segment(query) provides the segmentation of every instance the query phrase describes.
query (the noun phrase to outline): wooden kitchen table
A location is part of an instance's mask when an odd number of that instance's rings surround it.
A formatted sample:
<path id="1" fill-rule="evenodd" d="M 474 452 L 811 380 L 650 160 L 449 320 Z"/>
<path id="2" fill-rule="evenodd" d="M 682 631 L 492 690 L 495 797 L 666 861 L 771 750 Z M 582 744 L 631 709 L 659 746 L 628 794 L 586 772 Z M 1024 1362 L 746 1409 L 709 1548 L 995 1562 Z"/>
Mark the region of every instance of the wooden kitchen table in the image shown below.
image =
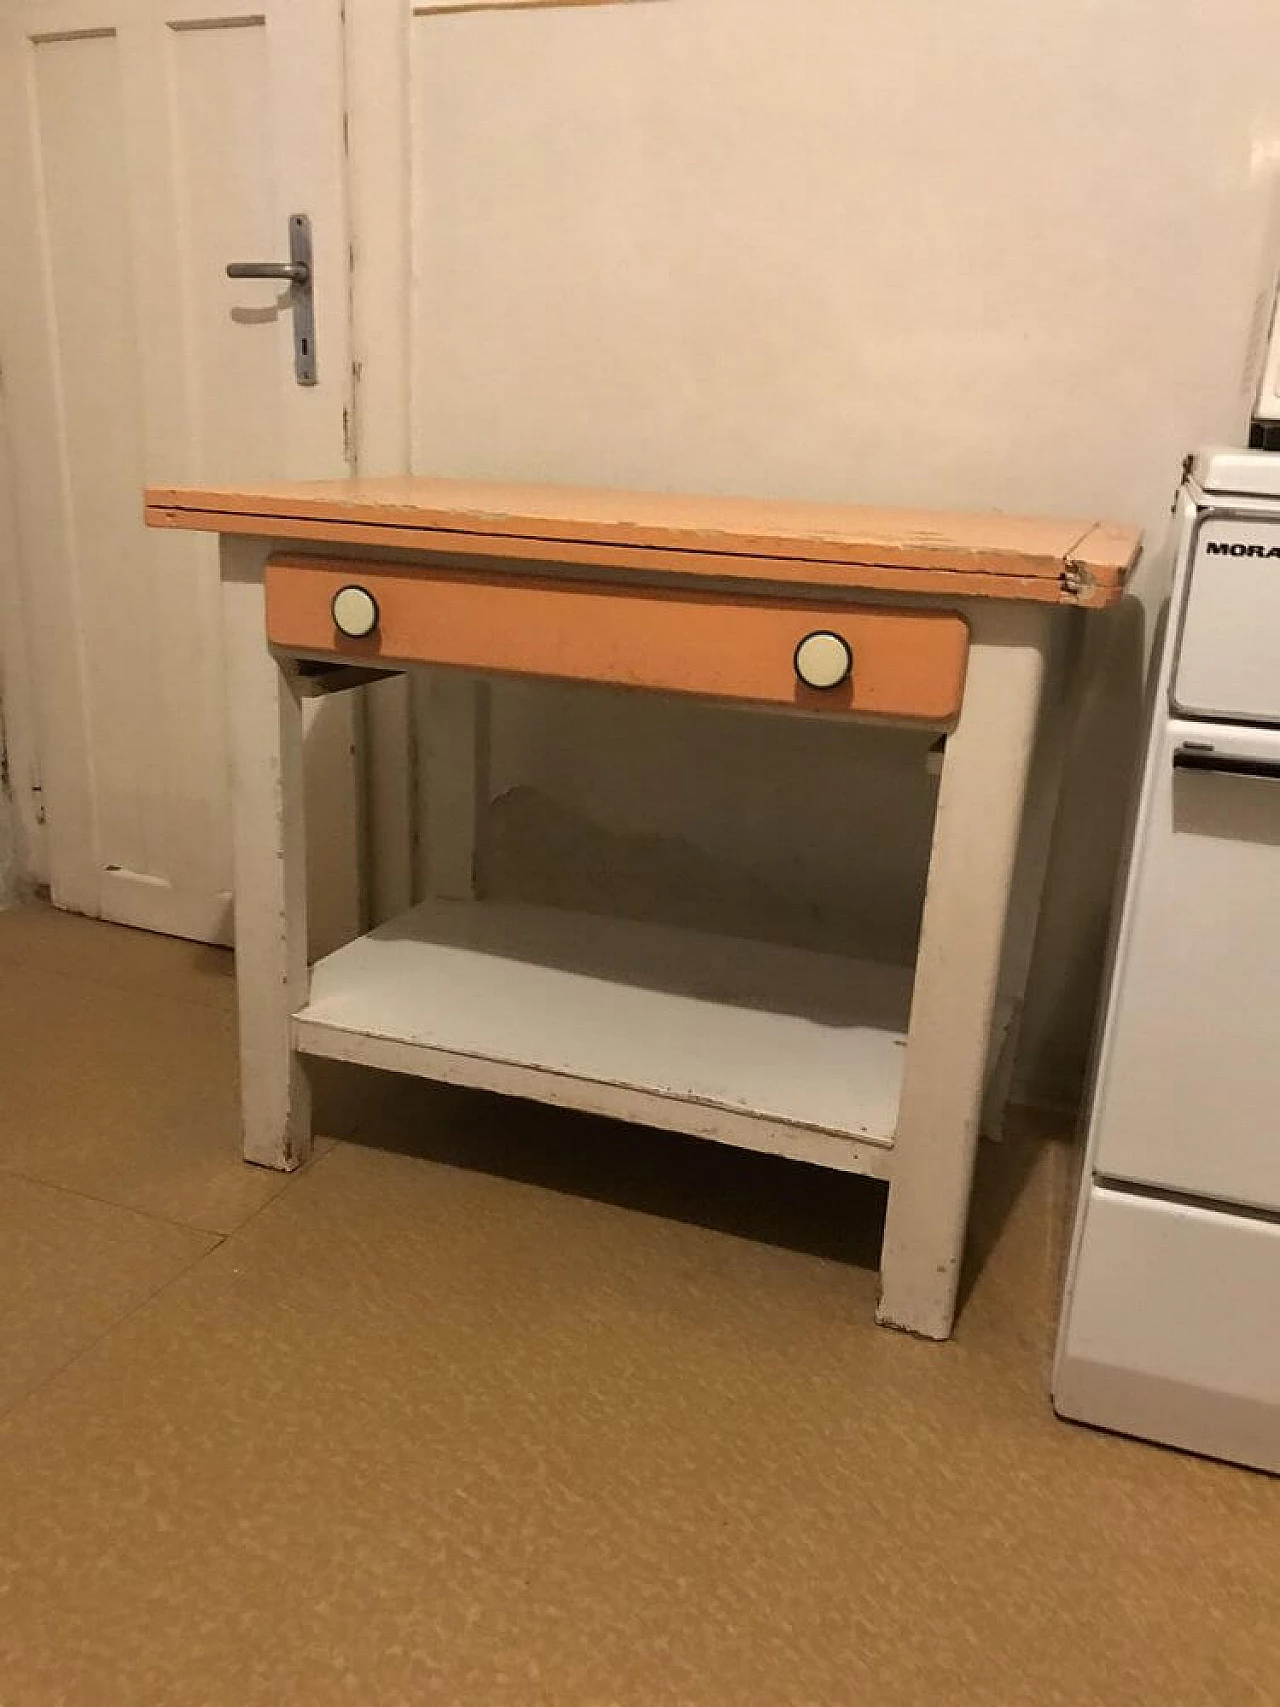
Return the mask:
<path id="1" fill-rule="evenodd" d="M 305 1161 L 312 1141 L 306 1058 L 320 1055 L 590 1110 L 889 1181 L 878 1320 L 936 1339 L 951 1333 L 980 1117 L 1003 1102 L 1049 842 L 1080 614 L 1115 604 L 1139 552 L 1136 532 L 1104 523 L 405 478 L 147 493 L 149 523 L 220 534 L 234 808 L 236 938 L 245 1157 L 285 1170 Z M 586 682 L 937 731 L 941 773 L 918 955 L 913 969 L 561 910 L 436 896 L 308 966 L 302 785 L 303 696 L 418 665 L 450 671 Z M 488 798 L 473 790 L 463 811 L 483 812 Z"/>

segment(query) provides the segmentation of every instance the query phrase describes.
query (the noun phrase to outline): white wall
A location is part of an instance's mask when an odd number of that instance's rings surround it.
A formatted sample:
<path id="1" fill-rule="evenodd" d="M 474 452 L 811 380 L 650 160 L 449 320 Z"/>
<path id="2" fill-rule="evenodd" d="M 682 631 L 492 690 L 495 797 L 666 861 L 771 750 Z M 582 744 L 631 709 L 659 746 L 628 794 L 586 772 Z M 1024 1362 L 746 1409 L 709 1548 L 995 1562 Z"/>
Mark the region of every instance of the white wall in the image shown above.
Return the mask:
<path id="1" fill-rule="evenodd" d="M 1158 514 L 1188 436 L 1232 425 L 1263 162 L 1280 126 L 1280 9 L 1267 0 L 968 0 L 653 0 L 647 4 L 417 18 L 418 147 L 426 153 L 419 239 L 425 269 L 415 358 L 434 395 L 416 434 L 419 460 L 572 478 L 678 482 L 695 488 Z"/>
<path id="2" fill-rule="evenodd" d="M 422 10 L 408 24 L 415 175 L 412 294 L 412 459 L 419 470 L 887 501 L 1109 513 L 1160 529 L 1184 451 L 1242 426 L 1244 357 L 1271 172 L 1280 156 L 1280 3 L 1263 0 L 630 0 L 619 4 Z M 919 906 L 931 794 L 919 741 L 584 695 L 506 691 L 497 724 L 491 872 L 501 886 L 902 955 Z M 1101 677 L 1088 703 L 1027 1043 L 1040 1084 L 1069 1086 L 1083 1050 L 1135 717 L 1140 625 L 1115 622 L 1096 637 Z M 25 858 L 41 874 L 26 666 L 13 602 L 0 609 L 0 664 Z M 0 378 L 0 557 L 8 548 Z M 382 73 L 393 105 L 395 29 L 388 27 Z M 1138 584 L 1148 605 L 1160 593 L 1156 561 Z M 12 804 L 0 798 L 0 846 L 12 832 Z M 402 337 L 384 322 L 381 334 L 403 368 Z M 354 6 L 392 18 L 381 0 Z"/>
<path id="3" fill-rule="evenodd" d="M 1246 349 L 1271 175 L 1280 151 L 1280 4 L 1256 0 L 644 0 L 640 3 L 415 16 L 411 41 L 414 164 L 413 466 L 421 471 L 1113 516 L 1142 522 L 1158 542 L 1183 455 L 1201 440 L 1240 434 Z M 910 934 L 924 865 L 919 751 L 853 740 L 854 766 L 833 739 L 806 752 L 792 729 L 597 699 L 508 693 L 497 721 L 496 781 L 525 788 L 496 809 L 496 878 L 604 900 L 612 882 L 628 905 L 765 917 L 765 929 L 863 934 L 888 953 Z M 1092 696 L 1055 871 L 1048 939 L 1036 973 L 1028 1068 L 1043 1090 L 1070 1089 L 1083 1055 L 1134 725 L 1142 625 L 1122 622 L 1094 640 L 1108 679 Z M 872 917 L 859 897 L 867 873 L 890 878 L 891 901 Z M 1137 587 L 1149 605 L 1161 590 L 1154 560 Z M 559 876 L 537 851 L 555 847 L 566 857 Z"/>

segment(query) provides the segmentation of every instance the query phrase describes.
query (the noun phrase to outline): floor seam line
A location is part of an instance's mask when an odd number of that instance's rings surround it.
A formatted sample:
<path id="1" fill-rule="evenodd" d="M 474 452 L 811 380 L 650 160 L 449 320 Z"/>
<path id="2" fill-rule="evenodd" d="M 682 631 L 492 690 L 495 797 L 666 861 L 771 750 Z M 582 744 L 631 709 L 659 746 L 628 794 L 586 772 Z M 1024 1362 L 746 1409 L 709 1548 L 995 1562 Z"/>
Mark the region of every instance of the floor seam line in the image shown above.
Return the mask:
<path id="1" fill-rule="evenodd" d="M 0 1174 L 111 1209 L 119 1210 L 174 1229 L 199 1234 L 220 1241 L 224 1240 L 239 1228 L 224 1230 L 178 1219 L 109 1198 L 72 1186 L 46 1179 L 0 1160 Z"/>
<path id="2" fill-rule="evenodd" d="M 229 1232 L 219 1236 L 222 1242 L 227 1242 L 239 1236 L 267 1210 L 280 1201 L 293 1183 L 299 1182 L 311 1174 L 342 1146 L 344 1140 L 336 1139 L 321 1153 L 313 1154 L 304 1165 L 289 1172 L 278 1171 L 282 1182 L 279 1188 L 254 1209 L 245 1219 Z"/>
<path id="3" fill-rule="evenodd" d="M 208 1249 L 197 1254 L 140 1298 L 119 1317 L 103 1329 L 42 1380 L 8 1404 L 0 1407 L 0 1419 L 7 1420 L 17 1414 L 22 1406 L 42 1393 L 166 1291 L 221 1248 L 227 1236 L 215 1235 L 216 1243 Z"/>

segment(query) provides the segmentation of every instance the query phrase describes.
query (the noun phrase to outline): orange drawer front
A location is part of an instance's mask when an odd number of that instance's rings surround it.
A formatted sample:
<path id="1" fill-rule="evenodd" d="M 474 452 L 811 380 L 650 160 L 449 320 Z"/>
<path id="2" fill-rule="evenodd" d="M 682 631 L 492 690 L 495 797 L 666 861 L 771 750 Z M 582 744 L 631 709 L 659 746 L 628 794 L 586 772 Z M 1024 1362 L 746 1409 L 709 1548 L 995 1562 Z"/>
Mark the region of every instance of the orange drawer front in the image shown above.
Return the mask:
<path id="1" fill-rule="evenodd" d="M 967 624 L 959 614 L 578 581 L 344 560 L 276 556 L 266 567 L 268 640 L 278 649 L 372 665 L 422 663 L 518 675 L 583 681 L 800 708 L 948 723 L 960 708 L 968 644 Z M 353 586 L 372 596 L 377 624 L 365 638 L 352 638 L 338 628 L 333 609 L 336 594 Z M 810 686 L 798 672 L 830 677 L 832 659 L 845 655 L 827 636 L 843 641 L 851 667 L 834 685 Z M 373 613 L 366 601 L 348 599 L 339 607 L 346 616 L 352 604 Z M 825 637 L 817 646 L 801 647 L 814 634 Z"/>

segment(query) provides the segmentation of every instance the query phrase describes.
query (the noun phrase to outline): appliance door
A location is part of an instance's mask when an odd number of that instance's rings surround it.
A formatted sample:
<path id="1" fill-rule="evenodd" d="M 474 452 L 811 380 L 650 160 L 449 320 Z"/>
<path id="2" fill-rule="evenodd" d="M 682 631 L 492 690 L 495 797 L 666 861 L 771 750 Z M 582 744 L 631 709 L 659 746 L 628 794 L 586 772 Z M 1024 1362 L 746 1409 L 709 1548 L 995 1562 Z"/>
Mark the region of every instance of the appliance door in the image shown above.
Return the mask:
<path id="1" fill-rule="evenodd" d="M 1192 716 L 1280 724 L 1280 518 L 1273 515 L 1243 517 L 1209 514 L 1198 527 L 1172 692 L 1174 710 Z"/>
<path id="2" fill-rule="evenodd" d="M 1062 1415 L 1280 1473 L 1280 1337 L 1275 1328 L 1280 1293 L 1280 1223 L 1093 1186 L 1082 1205 L 1083 1231 L 1068 1294 L 1053 1383 L 1054 1405 Z"/>
<path id="3" fill-rule="evenodd" d="M 1099 1064 L 1093 1164 L 1096 1175 L 1266 1210 L 1280 1210 L 1280 731 L 1170 720 L 1161 738 L 1149 813 L 1118 944 L 1116 1001 Z"/>

